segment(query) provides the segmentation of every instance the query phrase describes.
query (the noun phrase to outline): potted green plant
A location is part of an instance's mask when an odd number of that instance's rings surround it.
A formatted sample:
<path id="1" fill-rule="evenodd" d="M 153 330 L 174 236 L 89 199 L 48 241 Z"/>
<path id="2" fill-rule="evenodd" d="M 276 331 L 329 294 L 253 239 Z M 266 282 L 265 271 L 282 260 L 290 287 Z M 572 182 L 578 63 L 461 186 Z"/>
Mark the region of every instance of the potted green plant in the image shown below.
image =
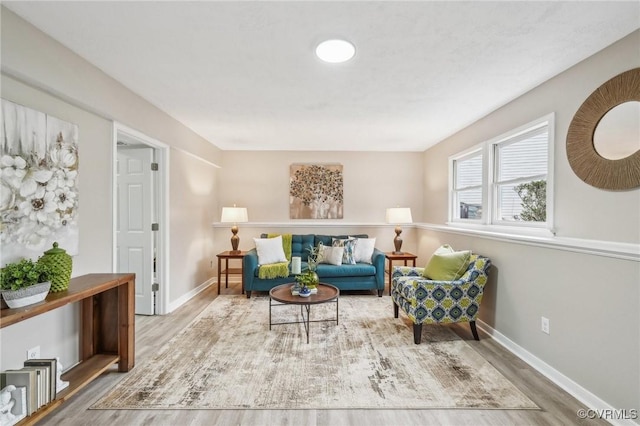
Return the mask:
<path id="1" fill-rule="evenodd" d="M 306 270 L 295 277 L 296 282 L 297 282 L 303 287 L 312 288 L 316 286 L 318 282 L 318 277 L 316 272 L 308 270 Z"/>
<path id="2" fill-rule="evenodd" d="M 50 280 L 52 276 L 52 272 L 50 267 L 43 263 L 29 259 L 23 259 L 17 262 L 6 264 L 0 271 L 0 291 L 4 300 L 10 308 L 17 308 L 39 302 L 45 299 L 49 291 L 51 285 Z"/>
<path id="3" fill-rule="evenodd" d="M 296 282 L 302 287 L 305 287 L 310 289 L 315 288 L 319 281 L 319 278 L 316 272 L 316 269 L 318 261 L 318 256 L 320 249 L 319 245 L 318 247 L 308 247 L 307 249 L 309 253 L 307 261 L 308 269 L 305 270 L 300 274 L 295 277 Z"/>

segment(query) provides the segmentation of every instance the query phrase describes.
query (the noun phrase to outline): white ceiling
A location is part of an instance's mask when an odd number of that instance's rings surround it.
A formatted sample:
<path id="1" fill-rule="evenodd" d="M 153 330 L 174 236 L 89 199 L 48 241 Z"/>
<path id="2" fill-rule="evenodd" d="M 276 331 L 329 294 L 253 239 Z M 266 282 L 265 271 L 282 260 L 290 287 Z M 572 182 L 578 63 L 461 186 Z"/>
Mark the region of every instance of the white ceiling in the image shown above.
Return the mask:
<path id="1" fill-rule="evenodd" d="M 640 27 L 640 1 L 614 2 L 541 2 L 537 1 L 489 2 L 327 2 L 211 2 L 92 2 L 2 2 L 4 5 L 223 150 L 422 151 Z M 356 44 L 356 58 L 345 64 L 324 64 L 314 56 L 314 47 L 324 39 L 342 37 Z"/>

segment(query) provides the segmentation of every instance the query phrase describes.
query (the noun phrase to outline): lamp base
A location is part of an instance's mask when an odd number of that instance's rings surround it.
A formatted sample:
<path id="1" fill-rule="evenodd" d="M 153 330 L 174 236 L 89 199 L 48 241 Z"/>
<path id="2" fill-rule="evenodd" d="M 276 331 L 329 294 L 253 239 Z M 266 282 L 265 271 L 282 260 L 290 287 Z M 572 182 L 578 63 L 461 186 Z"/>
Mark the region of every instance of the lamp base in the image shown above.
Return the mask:
<path id="1" fill-rule="evenodd" d="M 242 253 L 242 250 L 231 250 L 230 249 L 229 254 L 233 255 L 237 255 Z"/>
<path id="2" fill-rule="evenodd" d="M 400 254 L 404 254 L 401 250 L 402 242 L 403 242 L 400 236 L 402 230 L 400 226 L 397 226 L 395 229 L 396 236 L 394 239 L 394 245 L 395 251 L 392 253 L 397 255 Z"/>
<path id="3" fill-rule="evenodd" d="M 237 254 L 241 251 L 238 249 L 239 245 L 239 238 L 237 234 L 238 232 L 238 228 L 235 224 L 231 229 L 232 233 L 231 242 L 232 248 L 231 253 L 233 254 Z"/>

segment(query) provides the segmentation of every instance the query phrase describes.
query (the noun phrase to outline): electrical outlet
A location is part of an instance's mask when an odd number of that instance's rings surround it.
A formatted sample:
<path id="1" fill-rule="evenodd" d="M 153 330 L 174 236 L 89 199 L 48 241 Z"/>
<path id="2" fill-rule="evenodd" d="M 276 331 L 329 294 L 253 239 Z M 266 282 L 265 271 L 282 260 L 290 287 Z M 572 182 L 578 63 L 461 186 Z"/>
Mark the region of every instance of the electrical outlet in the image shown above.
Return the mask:
<path id="1" fill-rule="evenodd" d="M 32 348 L 27 351 L 27 359 L 35 359 L 40 358 L 40 346 L 37 346 Z"/>
<path id="2" fill-rule="evenodd" d="M 550 334 L 550 323 L 549 319 L 545 317 L 541 317 L 541 331 L 547 334 Z"/>

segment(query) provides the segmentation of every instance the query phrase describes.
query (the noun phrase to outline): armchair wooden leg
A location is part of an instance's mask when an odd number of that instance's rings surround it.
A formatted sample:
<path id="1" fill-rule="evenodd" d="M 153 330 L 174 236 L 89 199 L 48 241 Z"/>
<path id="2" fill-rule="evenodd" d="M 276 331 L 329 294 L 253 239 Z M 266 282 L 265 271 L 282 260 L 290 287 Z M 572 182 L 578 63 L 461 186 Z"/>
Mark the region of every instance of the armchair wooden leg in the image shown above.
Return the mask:
<path id="1" fill-rule="evenodd" d="M 251 296 L 251 291 L 247 290 L 246 293 L 246 297 L 249 299 Z"/>
<path id="2" fill-rule="evenodd" d="M 476 322 L 474 321 L 470 321 L 469 323 L 473 336 L 476 341 L 479 341 L 479 338 L 476 326 Z"/>
<path id="3" fill-rule="evenodd" d="M 399 316 L 399 306 L 394 302 L 393 301 L 394 313 L 394 318 L 398 318 Z"/>
<path id="4" fill-rule="evenodd" d="M 413 326 L 414 338 L 414 342 L 415 344 L 419 344 L 421 343 L 422 325 L 424 324 L 420 323 L 422 324 L 414 324 Z"/>
<path id="5" fill-rule="evenodd" d="M 378 297 L 382 297 L 384 292 L 384 289 L 380 290 L 378 290 Z"/>

